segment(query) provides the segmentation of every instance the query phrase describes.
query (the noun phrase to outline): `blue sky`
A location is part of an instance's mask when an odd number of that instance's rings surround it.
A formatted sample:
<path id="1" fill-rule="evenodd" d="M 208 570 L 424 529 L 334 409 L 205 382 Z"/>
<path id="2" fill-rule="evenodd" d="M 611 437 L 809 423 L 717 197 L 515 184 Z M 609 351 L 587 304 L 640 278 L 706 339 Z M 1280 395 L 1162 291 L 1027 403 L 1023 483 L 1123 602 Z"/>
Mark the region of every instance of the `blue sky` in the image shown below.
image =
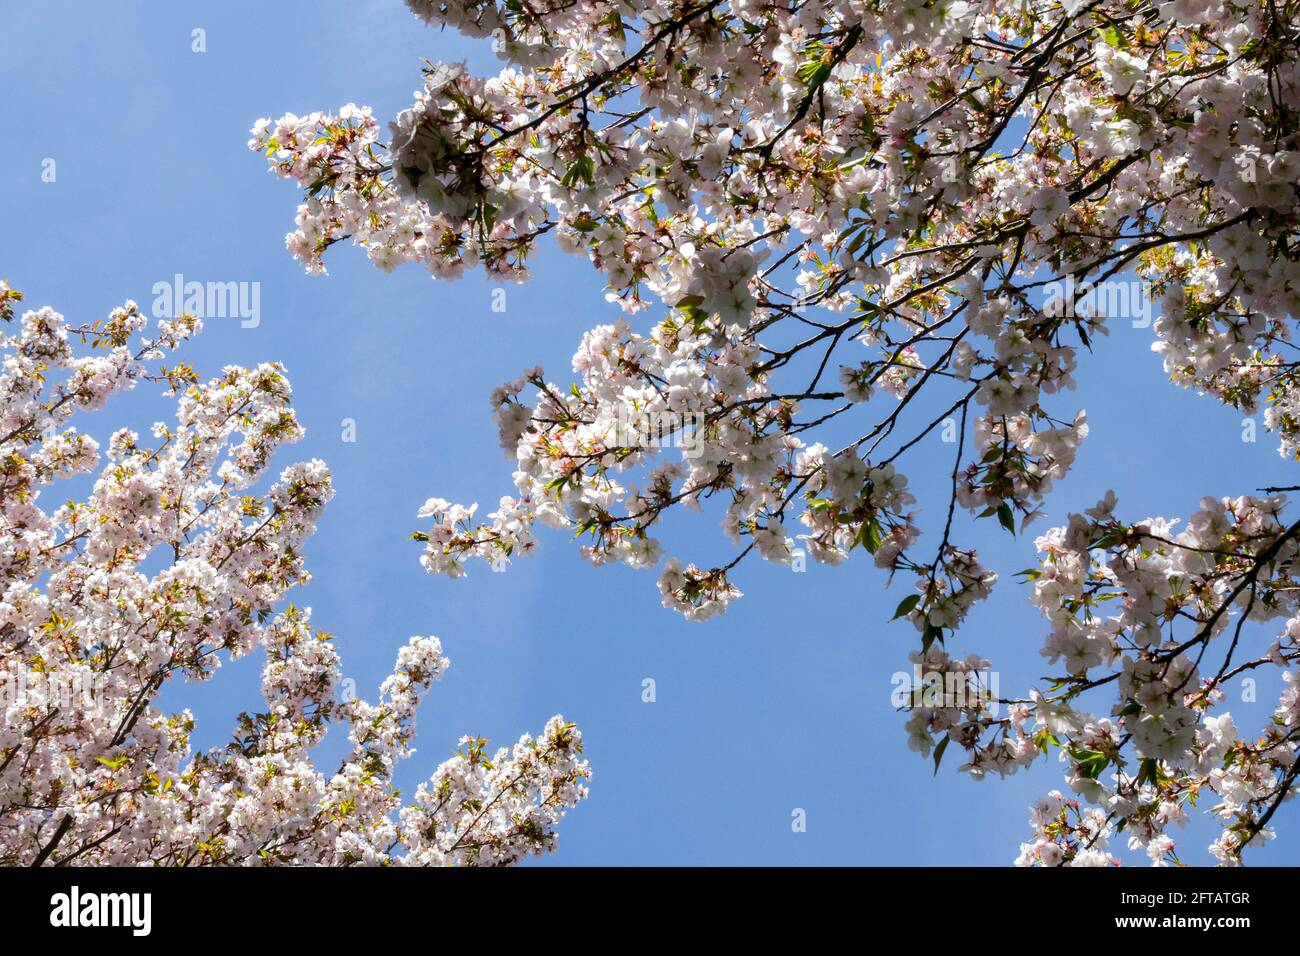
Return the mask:
<path id="1" fill-rule="evenodd" d="M 149 305 L 152 285 L 181 272 L 188 280 L 260 282 L 261 325 L 213 319 L 188 356 L 202 374 L 277 358 L 287 365 L 308 437 L 276 463 L 317 456 L 329 462 L 338 491 L 306 553 L 316 580 L 293 597 L 338 638 L 346 674 L 370 695 L 410 634 L 438 634 L 454 665 L 423 705 L 416 753 L 398 777 L 408 793 L 470 731 L 504 744 L 559 712 L 581 724 L 594 770 L 590 799 L 565 820 L 554 864 L 1007 864 L 1027 834 L 1027 804 L 1062 781 L 1055 761 L 1005 781 L 971 782 L 910 752 L 888 695 L 915 637 L 910 625 L 886 623 L 910 581 L 885 591 L 883 575 L 863 560 L 795 575 L 785 568 L 746 562 L 737 579 L 747 596 L 718 621 L 690 625 L 660 606 L 653 573 L 587 566 L 564 534 L 544 532 L 539 554 L 498 575 L 476 565 L 464 581 L 430 578 L 418 564 L 415 510 L 430 495 L 489 506 L 512 488 L 486 402 L 490 389 L 536 363 L 567 384 L 570 358 L 584 330 L 618 317 L 587 262 L 545 248 L 529 284 L 508 287 L 506 313 L 491 311 L 492 284 L 477 275 L 439 284 L 415 266 L 385 276 L 352 247 L 335 249 L 329 278 L 307 277 L 282 248 L 298 196 L 244 147 L 255 118 L 368 103 L 382 119 L 409 104 L 422 58 L 468 61 L 481 72 L 496 62 L 482 46 L 419 25 L 399 1 L 239 3 L 206 7 L 132 2 L 7 4 L 0 10 L 0 84 L 6 92 L 6 143 L 0 154 L 0 277 L 77 321 L 98 318 L 128 297 Z M 1268 436 L 1244 444 L 1240 416 L 1166 382 L 1148 330 L 1117 322 L 1079 373 L 1080 389 L 1058 404 L 1063 418 L 1086 405 L 1092 428 L 1073 473 L 1054 492 L 1042 530 L 1115 488 L 1123 516 L 1188 515 L 1203 495 L 1240 495 L 1263 485 L 1296 483 Z M 1007 694 L 1049 671 L 1037 654 L 1046 630 L 1012 573 L 1033 563 L 1032 534 L 1014 540 L 988 520 L 961 533 L 1003 577 L 995 597 L 978 607 L 953 647 L 991 656 Z M 203 686 L 172 690 L 197 713 L 202 746 L 222 743 L 235 711 L 257 707 L 259 659 L 248 657 Z M 905 464 L 931 527 L 941 520 L 952 450 L 935 439 Z M 680 516 L 663 534 L 670 552 L 704 563 L 724 555 L 717 513 Z M 146 425 L 169 411 L 153 392 L 140 388 L 97 417 L 96 429 Z M 1259 863 L 1300 863 L 1286 829 L 1297 822 L 1294 804 L 1277 815 L 1284 838 L 1254 855 Z M 1241 727 L 1257 729 L 1276 700 L 1276 685 L 1261 681 L 1258 703 L 1231 705 Z M 1180 835 L 1186 860 L 1204 863 L 1211 829 L 1203 823 Z M 206 30 L 207 53 L 191 52 L 193 29 Z M 806 810 L 807 832 L 791 832 L 793 809 Z M 342 442 L 343 419 L 356 420 L 357 442 Z M 657 702 L 642 702 L 644 678 L 656 680 Z M 56 182 L 41 181 L 44 159 L 57 161 Z"/>

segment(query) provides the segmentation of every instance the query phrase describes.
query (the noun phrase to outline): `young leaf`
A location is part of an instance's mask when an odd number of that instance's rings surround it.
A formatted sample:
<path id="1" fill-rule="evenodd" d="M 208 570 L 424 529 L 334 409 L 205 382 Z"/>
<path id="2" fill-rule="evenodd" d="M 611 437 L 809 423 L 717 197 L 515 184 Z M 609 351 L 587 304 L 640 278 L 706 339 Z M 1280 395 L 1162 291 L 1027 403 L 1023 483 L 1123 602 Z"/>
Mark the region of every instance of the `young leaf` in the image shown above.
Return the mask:
<path id="1" fill-rule="evenodd" d="M 913 594 L 904 598 L 899 604 L 893 617 L 891 620 L 896 620 L 910 613 L 917 605 L 921 599 L 921 594 Z"/>
<path id="2" fill-rule="evenodd" d="M 941 742 L 937 746 L 934 753 L 934 775 L 937 776 L 939 769 L 941 760 L 951 738 L 945 736 Z"/>

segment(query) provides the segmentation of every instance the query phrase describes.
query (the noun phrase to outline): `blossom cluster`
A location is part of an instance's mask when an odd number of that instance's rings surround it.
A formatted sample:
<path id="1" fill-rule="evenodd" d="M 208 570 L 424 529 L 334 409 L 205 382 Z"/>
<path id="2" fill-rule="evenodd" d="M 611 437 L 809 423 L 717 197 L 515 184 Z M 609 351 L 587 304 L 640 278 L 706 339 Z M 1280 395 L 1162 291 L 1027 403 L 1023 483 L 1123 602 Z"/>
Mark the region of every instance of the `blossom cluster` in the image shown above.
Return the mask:
<path id="1" fill-rule="evenodd" d="M 959 538 L 972 519 L 1019 531 L 1041 514 L 1044 497 L 1073 464 L 1089 428 L 1084 411 L 1062 400 L 1093 341 L 1120 320 L 1088 301 L 1083 291 L 1135 272 L 1159 299 L 1154 345 L 1172 379 L 1249 412 L 1261 405 L 1286 457 L 1300 457 L 1300 380 L 1289 331 L 1300 293 L 1300 113 L 1300 37 L 1289 9 L 1259 0 L 878 3 L 873 0 L 823 0 L 793 6 L 768 0 L 508 4 L 479 0 L 407 0 L 420 20 L 492 40 L 504 66 L 485 78 L 456 63 L 429 63 L 413 103 L 383 132 L 367 108 L 258 121 L 248 145 L 306 192 L 287 246 L 311 271 L 323 271 L 325 250 L 349 237 L 382 269 L 415 262 L 440 279 L 475 269 L 521 281 L 543 236 L 592 263 L 624 317 L 584 333 L 567 384 L 532 368 L 490 398 L 516 487 L 481 521 L 475 510 L 433 498 L 420 515 L 433 525 L 417 533 L 429 571 L 460 576 L 469 557 L 497 565 L 537 548 L 537 525 L 567 529 L 591 561 L 658 569 L 662 603 L 694 620 L 716 616 L 741 594 L 735 569 L 749 554 L 786 564 L 801 547 L 818 562 L 840 563 L 861 548 L 882 571 L 917 582 L 898 610 L 918 627 L 921 654 L 947 667 L 945 643 L 997 578 Z M 907 475 L 909 453 L 951 427 L 956 448 L 942 536 L 924 541 Z M 659 526 L 674 506 L 701 510 L 715 501 L 737 554 L 721 566 L 701 567 L 665 552 Z M 986 747 L 962 730 L 975 770 L 1006 769 L 1031 759 L 1032 707 L 1025 703 Z M 1133 743 L 1152 748 L 1202 733 L 1205 715 L 1194 707 L 1146 713 Z M 1091 629 L 1054 634 L 1050 646 L 1065 666 L 1109 666 L 1123 656 Z M 628 440 L 628 422 L 688 422 L 699 442 L 675 455 L 666 444 Z M 1107 753 L 1113 725 L 1079 728 L 1083 750 Z M 1151 686 L 1150 663 L 1137 662 L 1122 687 Z M 1238 829 L 1223 854 L 1234 859 L 1248 834 Z M 1075 814 L 1070 833 L 1097 822 Z"/>
<path id="2" fill-rule="evenodd" d="M 1071 798 L 1055 791 L 1032 810 L 1033 841 L 1021 847 L 1020 864 L 1089 865 L 1118 862 L 1106 845 L 1121 834 L 1131 850 L 1143 849 L 1155 864 L 1179 863 L 1171 825 L 1186 823 L 1189 809 L 1205 802 L 1223 827 L 1209 850 L 1223 864 L 1239 864 L 1244 850 L 1274 837 L 1270 822 L 1277 808 L 1295 795 L 1292 787 L 1300 767 L 1300 612 L 1293 562 L 1300 553 L 1300 522 L 1283 523 L 1284 497 L 1205 500 L 1180 532 L 1175 522 L 1153 517 L 1128 525 L 1113 517 L 1114 495 L 1037 539 L 1041 564 L 1023 573 L 1033 582 L 1033 601 L 1051 627 L 1040 653 L 1059 674 L 1049 687 L 1010 702 L 1005 717 L 979 700 L 974 707 L 933 706 L 912 711 L 912 728 L 926 749 L 936 739 L 954 741 L 966 750 L 965 770 L 977 776 L 1013 773 L 1043 755 L 1057 750 Z M 1253 737 L 1240 730 L 1226 706 L 1243 678 L 1260 668 L 1279 668 L 1284 685 L 1270 721 Z"/>
<path id="3" fill-rule="evenodd" d="M 289 465 L 267 484 L 272 456 L 302 435 L 282 366 L 230 367 L 205 382 L 188 363 L 163 364 L 201 325 L 191 314 L 164 322 L 147 338 L 147 318 L 132 301 L 91 325 L 73 325 L 48 307 L 13 316 L 21 294 L 0 282 L 0 318 L 19 327 L 0 336 L 5 358 L 0 378 L 0 685 L 0 863 L 37 865 L 506 864 L 551 848 L 564 811 L 584 798 L 588 770 L 578 729 L 556 716 L 537 739 L 527 735 L 489 758 L 485 740 L 469 737 L 406 805 L 392 785 L 396 762 L 410 754 L 419 698 L 449 665 L 436 638 L 412 638 L 373 704 L 341 693 L 341 664 L 329 633 L 311 628 L 310 610 L 283 603 L 287 592 L 310 579 L 302 550 L 332 492 L 328 468 L 318 459 Z M 265 710 L 240 714 L 227 747 L 195 753 L 193 713 L 163 708 L 158 697 L 170 682 L 208 680 L 222 664 L 259 649 Z M 175 422 L 157 422 L 148 438 L 122 427 L 102 445 L 82 428 L 111 397 L 142 382 L 158 383 L 175 404 Z M 333 774 L 315 768 L 310 752 L 333 723 L 347 728 L 351 749 Z M 59 496 L 60 482 L 80 476 L 89 493 L 80 498 Z M 56 693 L 59 687 L 89 688 L 79 695 Z"/>
<path id="4" fill-rule="evenodd" d="M 1287 147 L 1294 118 L 1268 90 L 1294 90 L 1295 67 L 1269 52 L 1295 40 L 1266 4 L 1050 4 L 1031 9 L 996 1 L 887 8 L 872 3 L 681 3 L 512 8 L 484 2 L 412 3 L 423 20 L 493 39 L 506 67 L 484 79 L 457 64 L 431 63 L 413 104 L 391 123 L 387 143 L 368 108 L 258 121 L 249 145 L 308 191 L 288 247 L 314 271 L 331 244 L 350 236 L 382 268 L 417 261 L 441 278 L 481 265 L 490 274 L 523 279 L 536 240 L 549 232 L 604 273 L 611 299 L 631 314 L 658 302 L 667 315 L 646 334 L 621 321 L 588 332 L 572 364 L 581 381 L 569 388 L 532 373 L 493 395 L 505 449 L 517 460 L 516 491 L 478 529 L 443 520 L 426 549 L 429 569 L 457 574 L 470 554 L 496 561 L 532 547 L 535 521 L 579 531 L 590 559 L 654 567 L 666 557 L 651 531 L 666 508 L 718 495 L 728 502 L 723 528 L 769 560 L 788 561 L 797 520 L 816 560 L 839 561 L 860 544 L 893 569 L 919 534 L 914 522 L 877 502 L 860 474 L 893 464 L 913 443 L 887 449 L 902 409 L 927 381 L 953 388 L 951 414 L 973 419 L 954 494 L 965 508 L 1008 524 L 1031 516 L 1054 480 L 1069 469 L 1086 428 L 1073 410 L 1060 422 L 1043 403 L 1071 386 L 1078 347 L 1106 329 L 1105 315 L 1046 312 L 1034 294 L 1056 275 L 1100 280 L 1139 267 L 1162 296 L 1159 346 L 1172 375 L 1250 403 L 1284 376 L 1259 350 L 1282 338 L 1298 275 L 1281 239 L 1293 224 L 1300 167 Z M 700 416 L 709 451 L 685 462 L 619 442 L 613 423 L 665 415 Z M 666 603 L 696 615 L 738 593 L 725 568 L 682 572 L 679 561 L 660 577 Z M 831 455 L 802 436 L 883 400 L 883 419 Z M 1290 398 L 1277 395 L 1268 418 L 1288 443 Z"/>

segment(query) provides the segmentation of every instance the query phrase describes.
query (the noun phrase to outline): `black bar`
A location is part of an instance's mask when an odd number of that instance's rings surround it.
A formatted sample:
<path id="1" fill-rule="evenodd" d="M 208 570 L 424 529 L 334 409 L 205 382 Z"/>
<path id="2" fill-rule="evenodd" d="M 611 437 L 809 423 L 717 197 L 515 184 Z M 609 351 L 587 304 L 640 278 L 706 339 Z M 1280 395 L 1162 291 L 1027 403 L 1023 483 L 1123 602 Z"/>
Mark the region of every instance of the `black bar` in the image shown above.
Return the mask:
<path id="1" fill-rule="evenodd" d="M 470 938 L 503 920 L 520 920 L 518 930 L 547 913 L 570 930 L 556 928 L 556 941 L 606 925 L 621 936 L 667 931 L 727 933 L 786 927 L 802 933 L 853 929 L 857 939 L 917 938 L 943 930 L 944 948 L 962 938 L 1021 940 L 1086 939 L 1100 933 L 1148 937 L 1198 932 L 1226 942 L 1244 931 L 1288 932 L 1293 926 L 1291 868 L 1183 869 L 1113 868 L 1090 870 L 942 869 L 686 869 L 527 867 L 489 872 L 275 868 L 167 870 L 139 868 L 0 870 L 0 906 L 7 945 L 30 935 L 54 941 L 75 933 L 84 943 L 96 937 L 128 945 L 143 943 L 143 897 L 101 899 L 98 894 L 149 894 L 147 941 L 180 942 L 238 927 L 233 940 L 293 940 L 295 944 L 381 941 L 416 933 L 409 945 L 438 946 L 437 931 Z M 118 915 L 115 926 L 52 925 L 70 922 L 74 885 L 80 914 Z M 532 943 L 545 945 L 546 931 Z"/>

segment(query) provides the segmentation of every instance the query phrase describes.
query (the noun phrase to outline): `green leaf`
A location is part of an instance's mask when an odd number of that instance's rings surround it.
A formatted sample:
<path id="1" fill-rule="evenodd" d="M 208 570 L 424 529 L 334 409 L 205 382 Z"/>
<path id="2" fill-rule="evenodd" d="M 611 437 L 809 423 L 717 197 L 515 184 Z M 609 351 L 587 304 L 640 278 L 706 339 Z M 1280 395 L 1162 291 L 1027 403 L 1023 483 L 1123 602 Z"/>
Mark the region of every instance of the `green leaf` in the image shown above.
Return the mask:
<path id="1" fill-rule="evenodd" d="M 1081 771 L 1090 779 L 1096 780 L 1100 774 L 1110 762 L 1110 757 L 1104 752 L 1073 747 L 1069 747 L 1068 752 L 1070 757 L 1078 763 Z"/>
<path id="2" fill-rule="evenodd" d="M 847 246 L 847 252 L 851 254 L 856 254 L 871 233 L 865 229 L 860 229 Z"/>
<path id="3" fill-rule="evenodd" d="M 870 554 L 875 554 L 882 542 L 879 524 L 874 518 L 864 523 L 858 537 L 861 544 Z"/>
<path id="4" fill-rule="evenodd" d="M 1129 46 L 1127 38 L 1124 34 L 1116 25 L 1112 24 L 1104 29 L 1099 29 L 1096 31 L 1100 38 L 1106 43 L 1116 49 L 1125 49 Z"/>
<path id="5" fill-rule="evenodd" d="M 934 774 L 937 776 L 943 755 L 951 738 L 945 736 L 935 749 L 934 756 Z"/>
<path id="6" fill-rule="evenodd" d="M 896 620 L 910 613 L 919 603 L 921 599 L 920 593 L 907 596 L 899 603 L 896 612 L 891 620 Z"/>
<path id="7" fill-rule="evenodd" d="M 1147 781 L 1153 784 L 1157 782 L 1159 775 L 1159 769 L 1157 761 L 1153 758 L 1144 758 L 1141 762 L 1137 780 L 1138 786 Z"/>
<path id="8" fill-rule="evenodd" d="M 583 154 L 576 157 L 565 173 L 561 180 L 561 184 L 568 188 L 572 188 L 579 182 L 590 186 L 594 181 L 595 166 L 593 161 L 589 155 Z"/>
<path id="9" fill-rule="evenodd" d="M 809 89 L 815 89 L 823 84 L 830 75 L 831 68 L 829 63 L 819 57 L 815 59 L 810 59 L 801 64 L 797 71 L 798 78 L 807 84 Z"/>
<path id="10" fill-rule="evenodd" d="M 1014 514 L 1010 506 L 1005 501 L 997 508 L 997 514 L 1000 524 L 1010 532 L 1014 536 L 1016 532 Z"/>
<path id="11" fill-rule="evenodd" d="M 922 644 L 923 652 L 927 651 L 936 639 L 943 644 L 943 632 L 941 628 L 932 624 L 927 624 L 923 633 Z"/>

